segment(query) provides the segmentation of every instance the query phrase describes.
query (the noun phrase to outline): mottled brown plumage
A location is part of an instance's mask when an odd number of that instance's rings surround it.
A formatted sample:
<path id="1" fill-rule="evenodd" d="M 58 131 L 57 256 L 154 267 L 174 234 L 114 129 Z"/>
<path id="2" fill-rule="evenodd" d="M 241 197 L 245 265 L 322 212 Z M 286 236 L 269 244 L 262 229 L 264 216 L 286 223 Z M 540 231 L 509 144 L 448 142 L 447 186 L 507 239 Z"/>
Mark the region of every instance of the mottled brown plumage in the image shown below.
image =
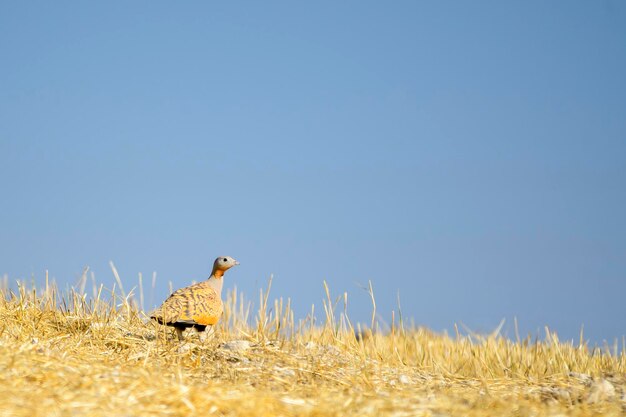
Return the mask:
<path id="1" fill-rule="evenodd" d="M 199 331 L 204 331 L 207 326 L 211 326 L 217 323 L 223 311 L 223 304 L 221 298 L 224 272 L 239 263 L 231 257 L 223 256 L 215 260 L 211 276 L 207 280 L 178 290 L 171 294 L 158 309 L 151 314 L 151 318 L 162 324 L 174 327 L 181 341 L 183 330 L 189 327 L 193 327 Z"/>
<path id="2" fill-rule="evenodd" d="M 216 323 L 220 316 L 223 309 L 221 300 L 215 289 L 211 287 L 207 281 L 205 281 L 194 285 L 180 289 L 173 293 L 162 305 L 162 306 L 153 312 L 153 317 L 164 324 L 177 323 L 184 323 L 204 325 L 212 325 Z"/>

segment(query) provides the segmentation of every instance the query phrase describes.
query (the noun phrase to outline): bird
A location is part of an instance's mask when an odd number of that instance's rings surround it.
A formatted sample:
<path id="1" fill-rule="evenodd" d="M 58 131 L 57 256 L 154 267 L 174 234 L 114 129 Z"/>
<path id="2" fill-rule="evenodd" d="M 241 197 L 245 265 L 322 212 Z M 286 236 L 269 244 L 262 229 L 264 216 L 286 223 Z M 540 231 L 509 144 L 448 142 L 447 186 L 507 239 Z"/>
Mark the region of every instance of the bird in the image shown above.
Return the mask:
<path id="1" fill-rule="evenodd" d="M 179 289 L 173 293 L 163 302 L 161 306 L 152 312 L 150 317 L 160 324 L 174 327 L 180 341 L 184 340 L 183 331 L 192 326 L 199 332 L 204 332 L 207 326 L 214 326 L 219 320 L 223 311 L 223 304 L 221 298 L 224 272 L 240 263 L 230 256 L 221 256 L 215 259 L 211 274 L 207 280 Z"/>

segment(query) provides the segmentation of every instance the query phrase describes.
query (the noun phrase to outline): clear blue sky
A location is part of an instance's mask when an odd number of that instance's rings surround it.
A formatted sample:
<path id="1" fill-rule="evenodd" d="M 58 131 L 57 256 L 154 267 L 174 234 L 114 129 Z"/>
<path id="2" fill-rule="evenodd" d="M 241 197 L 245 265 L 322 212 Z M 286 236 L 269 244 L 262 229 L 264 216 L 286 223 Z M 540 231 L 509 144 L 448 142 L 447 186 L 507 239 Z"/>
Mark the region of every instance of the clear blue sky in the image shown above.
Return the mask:
<path id="1" fill-rule="evenodd" d="M 373 281 L 380 313 L 388 320 L 399 291 L 404 314 L 438 331 L 462 322 L 474 330 L 490 331 L 505 317 L 509 336 L 516 316 L 523 334 L 550 326 L 563 338 L 577 338 L 581 324 L 592 341 L 613 340 L 626 334 L 626 4 L 620 1 L 420 2 L 96 2 L 2 2 L 0 8 L 0 274 L 42 282 L 46 268 L 63 285 L 75 283 L 84 266 L 89 265 L 99 281 L 111 286 L 113 279 L 107 261 L 114 260 L 127 288 L 136 285 L 138 272 L 158 274 L 156 303 L 166 295 L 168 281 L 179 287 L 208 276 L 214 256 L 227 253 L 242 263 L 227 275 L 227 286 L 237 285 L 253 300 L 271 272 L 275 275 L 273 295 L 292 298 L 298 317 L 304 317 L 313 302 L 320 311 L 325 279 L 334 294 L 349 292 L 352 319 L 368 321 L 370 309 L 367 294 L 358 285 Z"/>

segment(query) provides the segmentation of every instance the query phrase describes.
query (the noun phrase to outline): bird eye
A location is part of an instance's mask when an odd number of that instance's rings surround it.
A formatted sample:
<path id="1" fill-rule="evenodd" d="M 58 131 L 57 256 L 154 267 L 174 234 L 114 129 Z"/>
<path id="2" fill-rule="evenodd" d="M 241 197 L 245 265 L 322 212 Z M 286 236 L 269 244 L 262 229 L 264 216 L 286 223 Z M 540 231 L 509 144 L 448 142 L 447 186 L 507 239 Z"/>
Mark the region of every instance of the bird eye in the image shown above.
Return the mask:
<path id="1" fill-rule="evenodd" d="M 223 258 L 224 263 L 225 262 L 228 262 L 228 259 L 227 258 Z"/>

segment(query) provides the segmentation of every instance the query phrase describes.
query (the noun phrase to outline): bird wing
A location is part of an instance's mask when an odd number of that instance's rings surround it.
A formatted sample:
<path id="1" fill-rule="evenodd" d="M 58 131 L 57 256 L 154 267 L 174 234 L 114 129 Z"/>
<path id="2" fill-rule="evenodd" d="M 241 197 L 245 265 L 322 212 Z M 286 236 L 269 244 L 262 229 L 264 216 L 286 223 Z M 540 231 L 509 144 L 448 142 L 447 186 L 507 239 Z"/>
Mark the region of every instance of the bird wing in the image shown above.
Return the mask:
<path id="1" fill-rule="evenodd" d="M 223 306 L 219 296 L 214 289 L 205 282 L 180 289 L 171 294 L 158 309 L 153 312 L 151 317 L 164 324 L 172 324 L 178 322 L 193 324 L 210 325 L 216 324 L 223 311 Z"/>

